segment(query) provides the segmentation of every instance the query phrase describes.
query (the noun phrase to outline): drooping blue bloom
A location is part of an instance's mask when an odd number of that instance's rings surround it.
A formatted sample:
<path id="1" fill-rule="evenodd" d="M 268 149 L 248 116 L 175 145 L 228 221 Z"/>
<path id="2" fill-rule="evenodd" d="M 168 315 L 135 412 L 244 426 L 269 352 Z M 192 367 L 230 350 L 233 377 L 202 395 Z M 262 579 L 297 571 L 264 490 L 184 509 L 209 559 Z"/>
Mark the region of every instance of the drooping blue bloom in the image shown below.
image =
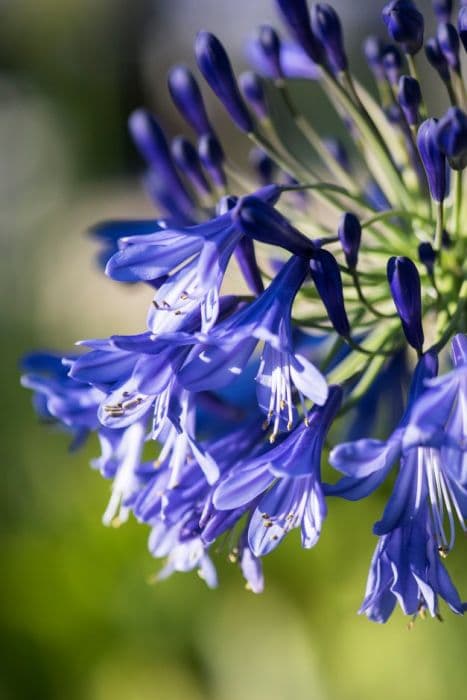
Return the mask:
<path id="1" fill-rule="evenodd" d="M 291 320 L 292 305 L 296 294 L 307 276 L 308 261 L 294 256 L 282 269 L 268 288 L 253 302 L 220 323 L 201 339 L 202 344 L 195 348 L 178 375 L 179 382 L 192 391 L 210 390 L 227 385 L 241 373 L 252 355 L 259 341 L 265 341 L 261 363 L 257 378 L 259 403 L 267 415 L 268 422 L 273 420 L 273 440 L 279 431 L 281 422 L 290 429 L 294 422 L 294 407 L 293 388 L 297 390 L 301 400 L 306 397 L 321 405 L 327 398 L 327 385 L 321 373 L 303 356 L 294 351 Z"/>
<path id="2" fill-rule="evenodd" d="M 76 357 L 71 356 L 64 359 L 48 353 L 34 353 L 23 359 L 23 367 L 27 373 L 21 378 L 23 385 L 35 391 L 35 406 L 40 417 L 59 423 L 74 436 L 73 447 L 78 447 L 92 430 L 97 432 L 101 446 L 101 456 L 91 462 L 92 466 L 100 471 L 105 478 L 113 479 L 111 498 L 103 516 L 103 524 L 110 524 L 117 516 L 119 524 L 128 518 L 129 511 L 124 504 L 125 499 L 137 491 L 142 484 L 137 472 L 146 432 L 143 421 L 138 420 L 123 429 L 110 430 L 100 425 L 98 418 L 98 409 L 105 396 L 104 386 L 111 382 L 116 372 L 121 371 L 126 361 L 125 354 L 118 351 L 114 355 L 119 355 L 121 359 L 108 364 L 101 377 L 100 387 L 92 386 L 85 381 L 77 380 L 70 376 L 70 370 L 77 361 Z"/>
<path id="3" fill-rule="evenodd" d="M 429 275 L 433 275 L 434 270 L 434 266 L 436 259 L 436 253 L 431 243 L 427 242 L 420 243 L 418 248 L 419 258 L 420 262 L 425 266 Z"/>
<path id="4" fill-rule="evenodd" d="M 222 212 L 215 218 L 205 223 L 185 228 L 164 230 L 151 234 L 120 239 L 120 249 L 108 262 L 106 272 L 111 278 L 123 281 L 150 280 L 165 275 L 169 275 L 167 282 L 160 288 L 154 300 L 150 326 L 154 333 L 167 330 L 167 323 L 178 325 L 178 317 L 200 306 L 203 316 L 203 329 L 207 330 L 216 322 L 219 308 L 219 292 L 228 263 L 238 244 L 242 234 L 232 217 L 230 210 Z M 257 197 L 264 197 L 273 202 L 278 198 L 281 189 L 271 186 L 255 193 Z"/>
<path id="5" fill-rule="evenodd" d="M 273 550 L 292 529 L 300 527 L 302 546 L 310 549 L 318 541 L 327 510 L 321 486 L 320 467 L 323 442 L 342 400 L 342 391 L 337 387 L 331 387 L 326 404 L 314 407 L 307 417 L 283 442 L 256 458 L 236 465 L 215 487 L 213 502 L 218 510 L 232 510 L 254 503 L 254 510 L 248 526 L 248 541 L 254 556 L 263 556 Z"/>
<path id="6" fill-rule="evenodd" d="M 454 613 L 463 614 L 465 608 L 439 556 L 428 511 L 428 506 L 424 504 L 415 520 L 409 521 L 380 538 L 372 560 L 364 600 L 359 612 L 375 622 L 385 623 L 398 603 L 406 615 L 415 616 L 423 616 L 426 610 L 433 617 L 440 618 L 438 597 L 443 598 Z"/>
<path id="7" fill-rule="evenodd" d="M 424 23 L 423 15 L 419 12 L 414 4 L 411 0 L 393 0 L 384 7 L 382 13 L 383 20 L 392 39 L 401 45 L 405 53 L 413 55 L 417 53 L 423 45 Z"/>

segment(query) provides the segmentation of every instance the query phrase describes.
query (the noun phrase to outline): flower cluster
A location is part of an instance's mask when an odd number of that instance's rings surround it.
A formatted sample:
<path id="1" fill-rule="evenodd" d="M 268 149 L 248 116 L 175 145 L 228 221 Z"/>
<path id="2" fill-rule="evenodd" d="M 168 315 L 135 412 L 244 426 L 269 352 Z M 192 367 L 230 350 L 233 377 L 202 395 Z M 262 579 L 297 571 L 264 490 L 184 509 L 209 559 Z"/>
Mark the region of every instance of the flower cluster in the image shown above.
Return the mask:
<path id="1" fill-rule="evenodd" d="M 456 530 L 467 531 L 467 320 L 465 168 L 467 164 L 467 99 L 459 56 L 466 44 L 467 8 L 463 3 L 456 25 L 452 2 L 432 2 L 438 24 L 435 38 L 424 39 L 424 17 L 410 0 L 389 1 L 382 10 L 384 38 L 369 37 L 363 50 L 375 84 L 376 98 L 351 73 L 339 16 L 329 4 L 306 5 L 305 0 L 275 0 L 291 39 L 283 39 L 274 27 L 262 26 L 247 46 L 252 69 L 237 79 L 220 39 L 203 30 L 196 36 L 195 53 L 200 72 L 235 124 L 252 143 L 249 171 L 239 171 L 213 129 L 196 77 L 182 64 L 169 71 L 168 86 L 174 104 L 193 132 L 195 140 L 179 136 L 169 143 L 156 119 L 144 109 L 133 113 L 128 124 L 135 144 L 146 164 L 145 185 L 161 219 L 104 222 L 92 229 L 101 244 L 99 262 L 113 281 L 150 285 L 154 294 L 143 332 L 81 342 L 82 351 L 62 357 L 42 351 L 25 357 L 23 384 L 33 390 L 38 415 L 71 431 L 75 447 L 90 433 L 98 433 L 102 455 L 92 463 L 113 484 L 103 523 L 121 524 L 131 515 L 150 527 L 149 548 L 154 557 L 166 560 L 158 576 L 196 569 L 210 587 L 218 583 L 211 548 L 221 538 L 252 592 L 263 590 L 262 558 L 278 546 L 290 530 L 298 529 L 304 549 L 317 544 L 332 498 L 364 499 L 396 471 L 392 494 L 373 532 L 379 537 L 361 611 L 374 621 L 386 622 L 398 602 L 405 614 L 440 616 L 439 598 L 460 615 L 465 608 L 443 562 L 455 545 Z M 317 82 L 345 125 L 346 145 L 324 133 L 299 107 L 311 81 Z M 439 119 L 429 116 L 417 70 L 422 47 L 450 106 Z M 222 283 L 234 257 L 244 282 L 241 294 L 224 295 Z M 386 440 L 362 437 L 383 425 L 394 428 Z M 337 477 L 323 481 L 322 468 L 326 456 Z M 453 369 L 447 366 L 450 343 Z"/>

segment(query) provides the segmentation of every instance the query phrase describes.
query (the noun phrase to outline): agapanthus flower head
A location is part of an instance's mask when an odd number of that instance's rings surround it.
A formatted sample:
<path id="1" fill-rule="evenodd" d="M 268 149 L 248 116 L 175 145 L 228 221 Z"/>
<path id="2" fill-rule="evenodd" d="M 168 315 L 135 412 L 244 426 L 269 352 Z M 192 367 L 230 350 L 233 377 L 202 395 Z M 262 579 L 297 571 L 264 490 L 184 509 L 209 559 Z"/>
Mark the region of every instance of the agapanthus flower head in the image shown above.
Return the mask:
<path id="1" fill-rule="evenodd" d="M 437 145 L 447 158 L 450 166 L 454 170 L 463 170 L 467 165 L 467 114 L 457 107 L 451 107 L 439 121 L 437 127 Z"/>
<path id="2" fill-rule="evenodd" d="M 209 32 L 202 31 L 198 33 L 195 44 L 195 50 L 198 66 L 206 81 L 222 103 L 238 128 L 248 133 L 254 131 L 254 124 L 241 95 L 227 54 L 219 39 Z"/>
<path id="3" fill-rule="evenodd" d="M 462 226 L 467 211 L 461 170 L 467 161 L 465 94 L 459 62 L 459 40 L 450 19 L 452 2 L 433 3 L 439 22 L 437 36 L 427 42 L 426 54 L 453 106 L 439 121 L 431 118 L 414 57 L 423 42 L 423 18 L 410 0 L 389 1 L 382 12 L 393 44 L 370 38 L 363 49 L 376 81 L 374 96 L 352 74 L 345 52 L 340 18 L 329 4 L 315 3 L 310 14 L 306 0 L 275 0 L 292 37 L 283 40 L 273 28 L 264 24 L 247 47 L 252 69 L 237 81 L 224 45 L 210 32 L 199 32 L 194 49 L 201 74 L 249 142 L 249 170 L 243 172 L 227 136 L 220 141 L 205 108 L 200 87 L 189 69 L 180 64 L 170 70 L 167 83 L 175 106 L 195 134 L 196 144 L 182 134 L 168 142 L 157 120 L 143 108 L 130 117 L 130 132 L 145 163 L 144 183 L 156 210 L 146 219 L 101 222 L 91 231 L 99 243 L 99 262 L 111 280 L 153 291 L 144 327 L 138 332 L 79 342 L 80 351 L 64 356 L 41 352 L 25 358 L 23 384 L 32 390 L 38 415 L 72 433 L 75 447 L 90 433 L 96 433 L 102 452 L 91 464 L 113 483 L 103 522 L 118 525 L 132 515 L 150 528 L 149 549 L 154 558 L 166 558 L 157 579 L 195 569 L 211 588 L 217 585 L 215 554 L 225 545 L 253 593 L 263 591 L 262 557 L 276 548 L 290 530 L 299 528 L 303 547 L 312 548 L 320 538 L 330 496 L 356 501 L 369 496 L 395 471 L 392 493 L 373 531 L 379 538 L 361 612 L 384 623 L 398 603 L 405 614 L 438 616 L 441 598 L 458 614 L 465 609 L 442 561 L 454 548 L 457 530 L 467 531 L 467 368 L 465 250 Z M 320 89 L 342 122 L 346 138 L 343 144 L 317 122 Z M 344 475 L 337 483 L 322 484 L 321 471 L 325 439 L 330 441 L 330 464 Z M 450 339 L 453 367 L 444 373 L 446 349 Z M 387 439 L 359 438 L 386 427 Z M 458 25 L 463 42 L 466 27 L 461 10 Z M 237 277 L 228 278 L 235 260 Z M 226 284 L 237 294 L 223 294 Z"/>
<path id="4" fill-rule="evenodd" d="M 394 0 L 383 7 L 382 13 L 383 19 L 389 34 L 394 41 L 401 44 L 404 52 L 412 55 L 417 53 L 423 45 L 424 23 L 423 15 L 418 11 L 414 3 L 410 0 Z"/>
<path id="5" fill-rule="evenodd" d="M 342 29 L 339 17 L 337 13 L 331 5 L 324 3 L 318 3 L 311 6 L 311 23 L 313 32 L 321 43 L 324 49 L 326 57 L 335 73 L 347 70 L 348 62 L 343 42 Z"/>
<path id="6" fill-rule="evenodd" d="M 208 118 L 200 89 L 192 73 L 186 66 L 180 65 L 176 65 L 169 71 L 168 78 L 168 88 L 173 101 L 182 116 L 193 129 L 200 136 L 206 133 L 212 133 L 213 130 Z"/>
<path id="7" fill-rule="evenodd" d="M 446 158 L 438 145 L 438 121 L 435 119 L 427 119 L 419 126 L 417 137 L 417 143 L 419 152 L 424 166 L 428 181 L 432 198 L 437 202 L 442 202 L 445 198 L 447 194 L 446 162 Z"/>

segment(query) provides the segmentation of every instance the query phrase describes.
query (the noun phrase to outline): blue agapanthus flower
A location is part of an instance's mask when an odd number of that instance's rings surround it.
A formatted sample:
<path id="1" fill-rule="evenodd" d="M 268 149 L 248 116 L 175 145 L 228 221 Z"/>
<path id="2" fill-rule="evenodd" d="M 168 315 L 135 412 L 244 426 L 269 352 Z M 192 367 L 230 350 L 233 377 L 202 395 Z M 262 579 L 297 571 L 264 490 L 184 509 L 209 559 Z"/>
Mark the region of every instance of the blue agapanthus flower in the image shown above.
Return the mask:
<path id="1" fill-rule="evenodd" d="M 336 496 L 358 502 L 395 476 L 392 492 L 374 531 L 379 538 L 361 611 L 374 621 L 385 622 L 398 604 L 406 615 L 440 617 L 443 602 L 460 615 L 465 608 L 446 567 L 458 531 L 467 531 L 467 298 L 465 233 L 466 106 L 461 56 L 465 41 L 465 12 L 460 11 L 456 31 L 452 2 L 432 3 L 438 22 L 436 36 L 425 39 L 425 18 L 412 0 L 380 3 L 386 38 L 369 37 L 363 51 L 375 85 L 368 91 L 354 75 L 341 20 L 333 6 L 301 0 L 273 0 L 290 37 L 264 23 L 252 36 L 247 51 L 252 70 L 237 78 L 224 44 L 209 31 L 199 31 L 194 46 L 199 73 L 252 147 L 245 170 L 208 112 L 196 74 L 180 63 L 169 70 L 168 89 L 175 107 L 195 136 L 167 138 L 159 121 L 144 108 L 129 116 L 130 134 L 145 164 L 144 184 L 155 209 L 151 218 L 102 222 L 91 230 L 99 245 L 99 265 L 116 282 L 150 285 L 154 295 L 140 332 L 84 341 L 77 351 L 68 354 L 34 353 L 23 359 L 23 384 L 34 392 L 34 407 L 45 422 L 58 424 L 71 433 L 75 448 L 90 434 L 97 434 L 102 453 L 92 463 L 113 485 L 103 522 L 117 524 L 132 516 L 150 528 L 150 554 L 165 561 L 156 578 L 196 569 L 211 588 L 218 584 L 217 552 L 227 548 L 229 560 L 238 563 L 249 589 L 259 594 L 264 588 L 262 561 L 295 529 L 305 550 L 315 546 Z M 316 100 L 320 90 L 339 118 L 354 148 L 347 148 L 312 114 L 303 113 L 290 82 L 300 79 L 301 100 Z M 423 44 L 435 83 L 451 104 L 445 114 L 430 114 L 425 97 L 426 77 L 416 69 Z M 327 462 L 344 476 L 336 482 L 325 469 Z M 444 370 L 451 341 L 453 369 Z"/>

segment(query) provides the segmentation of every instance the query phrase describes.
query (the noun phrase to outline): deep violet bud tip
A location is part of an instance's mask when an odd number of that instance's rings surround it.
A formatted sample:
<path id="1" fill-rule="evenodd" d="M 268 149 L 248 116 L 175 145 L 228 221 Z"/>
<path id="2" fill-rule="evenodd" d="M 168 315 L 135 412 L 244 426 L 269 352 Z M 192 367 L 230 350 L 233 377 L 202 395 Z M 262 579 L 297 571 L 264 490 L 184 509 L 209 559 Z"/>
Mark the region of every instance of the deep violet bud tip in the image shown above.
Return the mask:
<path id="1" fill-rule="evenodd" d="M 382 12 L 383 20 L 392 39 L 401 45 L 404 52 L 408 54 L 413 55 L 417 53 L 423 45 L 424 25 L 424 19 L 422 15 L 411 0 L 395 0 L 385 5 Z"/>
<path id="2" fill-rule="evenodd" d="M 421 285 L 418 271 L 414 263 L 408 257 L 391 257 L 387 265 L 387 275 L 392 297 L 402 324 L 407 341 L 420 353 L 422 349 L 424 338 L 422 323 Z"/>
<path id="3" fill-rule="evenodd" d="M 322 249 L 317 250 L 310 262 L 310 270 L 312 278 L 321 299 L 326 309 L 329 318 L 336 332 L 344 338 L 350 337 L 350 326 L 346 312 L 344 303 L 342 279 L 337 261 L 329 251 Z"/>
<path id="4" fill-rule="evenodd" d="M 430 190 L 432 198 L 437 202 L 441 202 L 445 199 L 447 189 L 446 166 L 446 159 L 438 145 L 438 135 L 437 120 L 433 119 L 427 119 L 419 126 L 417 137 L 417 143 L 419 151 L 427 176 Z"/>
<path id="5" fill-rule="evenodd" d="M 200 89 L 193 75 L 189 69 L 182 65 L 177 65 L 172 67 L 168 74 L 168 88 L 173 101 L 181 115 L 200 137 L 204 133 L 212 132 L 212 128 L 209 121 Z"/>
<path id="6" fill-rule="evenodd" d="M 334 72 L 339 72 L 347 70 L 348 66 L 348 62 L 344 47 L 341 23 L 338 15 L 332 6 L 325 3 L 313 4 L 311 11 L 311 18 L 312 30 L 323 46 L 328 60 Z"/>
<path id="7" fill-rule="evenodd" d="M 412 126 L 417 124 L 419 120 L 419 111 L 422 100 L 422 95 L 419 81 L 410 76 L 402 76 L 399 81 L 398 94 L 398 100 L 406 118 L 408 123 Z"/>
<path id="8" fill-rule="evenodd" d="M 232 119 L 239 129 L 247 133 L 253 132 L 254 128 L 253 121 L 247 109 L 239 90 L 228 55 L 219 39 L 209 32 L 202 31 L 197 34 L 195 45 L 195 50 L 198 66 L 208 84 L 224 106 Z"/>
<path id="9" fill-rule="evenodd" d="M 346 260 L 347 264 L 350 269 L 355 269 L 358 262 L 358 254 L 361 240 L 362 228 L 359 220 L 352 212 L 346 212 L 341 217 L 338 228 L 338 235 Z"/>

